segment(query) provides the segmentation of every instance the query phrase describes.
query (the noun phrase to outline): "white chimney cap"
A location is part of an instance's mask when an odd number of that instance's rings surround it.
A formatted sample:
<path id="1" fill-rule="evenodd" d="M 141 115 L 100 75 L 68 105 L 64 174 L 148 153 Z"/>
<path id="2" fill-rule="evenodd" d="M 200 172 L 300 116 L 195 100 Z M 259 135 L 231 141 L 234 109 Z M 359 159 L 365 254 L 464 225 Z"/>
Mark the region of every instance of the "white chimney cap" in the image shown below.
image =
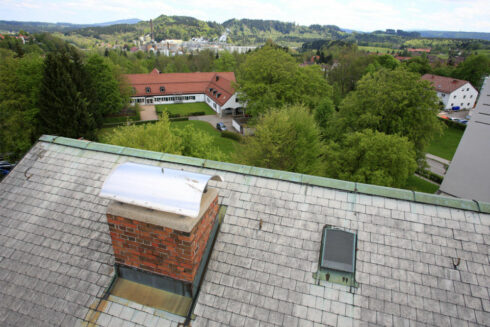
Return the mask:
<path id="1" fill-rule="evenodd" d="M 105 181 L 100 194 L 101 197 L 112 199 L 121 202 L 166 212 L 197 218 L 199 214 L 202 196 L 210 179 L 219 181 L 223 181 L 222 177 L 218 175 L 214 176 L 146 165 L 127 162 L 116 167 Z"/>

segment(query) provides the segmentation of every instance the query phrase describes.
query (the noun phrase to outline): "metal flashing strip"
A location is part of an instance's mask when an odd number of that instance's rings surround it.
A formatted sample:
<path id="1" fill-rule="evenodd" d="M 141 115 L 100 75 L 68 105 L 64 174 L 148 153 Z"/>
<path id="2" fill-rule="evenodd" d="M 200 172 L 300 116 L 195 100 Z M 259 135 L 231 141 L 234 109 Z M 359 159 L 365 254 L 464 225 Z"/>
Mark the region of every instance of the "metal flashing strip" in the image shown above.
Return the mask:
<path id="1" fill-rule="evenodd" d="M 136 157 L 203 168 L 202 167 L 242 174 L 282 180 L 307 185 L 324 187 L 363 194 L 372 195 L 427 204 L 431 204 L 440 206 L 486 213 L 490 213 L 490 203 L 478 201 L 479 207 L 473 200 L 446 197 L 427 193 L 427 194 L 406 190 L 333 179 L 322 177 L 249 166 L 183 156 L 111 145 L 48 135 L 44 135 L 39 138 L 39 141 L 95 151 Z"/>

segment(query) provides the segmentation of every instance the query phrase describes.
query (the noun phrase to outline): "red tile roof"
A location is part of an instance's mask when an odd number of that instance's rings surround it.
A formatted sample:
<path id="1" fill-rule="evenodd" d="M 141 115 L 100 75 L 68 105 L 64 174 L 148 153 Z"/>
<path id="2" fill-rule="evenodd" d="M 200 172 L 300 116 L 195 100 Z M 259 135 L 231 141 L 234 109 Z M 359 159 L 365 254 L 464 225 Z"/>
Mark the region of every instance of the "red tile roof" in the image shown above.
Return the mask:
<path id="1" fill-rule="evenodd" d="M 151 73 L 145 74 L 131 74 L 125 75 L 129 83 L 135 90 L 134 96 L 146 96 L 196 94 L 206 94 L 220 105 L 224 105 L 235 92 L 233 84 L 236 80 L 233 72 L 221 72 L 217 73 L 213 72 L 177 73 L 161 73 L 155 68 Z M 160 86 L 165 87 L 165 92 L 160 92 Z M 150 87 L 151 91 L 147 94 L 146 87 Z"/>
<path id="2" fill-rule="evenodd" d="M 464 85 L 468 83 L 468 81 L 456 79 L 449 77 L 440 76 L 431 74 L 424 74 L 421 78 L 432 83 L 436 91 L 444 93 L 449 94 Z"/>

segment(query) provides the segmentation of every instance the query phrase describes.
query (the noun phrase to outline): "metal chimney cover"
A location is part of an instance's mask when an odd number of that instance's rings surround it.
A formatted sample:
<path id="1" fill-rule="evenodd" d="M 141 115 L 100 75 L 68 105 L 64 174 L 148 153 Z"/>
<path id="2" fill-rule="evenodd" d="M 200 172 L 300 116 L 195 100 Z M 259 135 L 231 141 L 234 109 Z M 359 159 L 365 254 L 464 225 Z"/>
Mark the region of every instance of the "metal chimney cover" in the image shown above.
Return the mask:
<path id="1" fill-rule="evenodd" d="M 116 167 L 105 181 L 100 193 L 101 197 L 112 199 L 118 201 L 151 209 L 197 218 L 199 214 L 202 196 L 210 179 L 219 181 L 223 181 L 222 177 L 218 175 L 213 176 L 154 166 L 127 162 Z"/>

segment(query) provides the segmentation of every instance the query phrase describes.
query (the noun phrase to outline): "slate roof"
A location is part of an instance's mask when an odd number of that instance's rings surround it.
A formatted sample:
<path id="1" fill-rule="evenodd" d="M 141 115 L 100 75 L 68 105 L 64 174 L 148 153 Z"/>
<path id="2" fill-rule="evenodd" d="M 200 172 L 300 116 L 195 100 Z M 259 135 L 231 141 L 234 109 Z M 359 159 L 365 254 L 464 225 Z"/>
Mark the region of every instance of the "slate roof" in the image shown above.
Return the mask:
<path id="1" fill-rule="evenodd" d="M 421 78 L 424 80 L 431 82 L 437 92 L 440 92 L 444 93 L 449 94 L 458 89 L 462 86 L 470 83 L 467 81 L 453 78 L 430 74 L 424 74 Z M 473 88 L 471 84 L 469 85 Z"/>
<path id="2" fill-rule="evenodd" d="M 490 77 L 487 77 L 481 89 L 479 98 L 471 118 L 467 126 L 443 181 L 440 190 L 453 196 L 475 199 L 485 201 L 490 201 L 490 177 L 488 170 L 490 158 Z"/>
<path id="3" fill-rule="evenodd" d="M 212 100 L 221 105 L 225 104 L 228 99 L 235 93 L 232 83 L 236 81 L 235 76 L 233 72 L 219 72 L 221 73 L 209 72 L 179 73 L 160 73 L 156 68 L 148 74 L 129 74 L 125 75 L 129 83 L 135 90 L 134 96 L 163 96 L 189 94 L 205 94 L 214 99 Z M 218 98 L 209 92 L 209 88 L 213 88 L 223 94 Z M 165 86 L 165 93 L 160 92 L 160 86 Z M 152 92 L 146 93 L 146 87 L 150 87 Z M 218 75 L 218 80 L 215 79 Z"/>
<path id="4" fill-rule="evenodd" d="M 116 165 L 129 161 L 223 176 L 226 182 L 211 182 L 219 191 L 221 204 L 229 207 L 217 238 L 194 313 L 197 317 L 192 326 L 367 326 L 371 325 L 400 326 L 490 326 L 489 275 L 490 203 L 456 199 L 291 173 L 132 149 L 44 135 L 0 185 L 0 326 L 75 326 L 90 321 L 102 326 L 177 326 L 178 317 L 114 297 L 101 299 L 112 278 L 114 261 L 105 214 L 108 201 L 97 196 L 103 181 Z M 357 232 L 358 240 L 356 278 L 360 287 L 354 288 L 314 280 L 313 273 L 317 272 L 322 228 L 326 223 Z M 461 258 L 458 269 L 454 269 L 452 258 Z"/>

